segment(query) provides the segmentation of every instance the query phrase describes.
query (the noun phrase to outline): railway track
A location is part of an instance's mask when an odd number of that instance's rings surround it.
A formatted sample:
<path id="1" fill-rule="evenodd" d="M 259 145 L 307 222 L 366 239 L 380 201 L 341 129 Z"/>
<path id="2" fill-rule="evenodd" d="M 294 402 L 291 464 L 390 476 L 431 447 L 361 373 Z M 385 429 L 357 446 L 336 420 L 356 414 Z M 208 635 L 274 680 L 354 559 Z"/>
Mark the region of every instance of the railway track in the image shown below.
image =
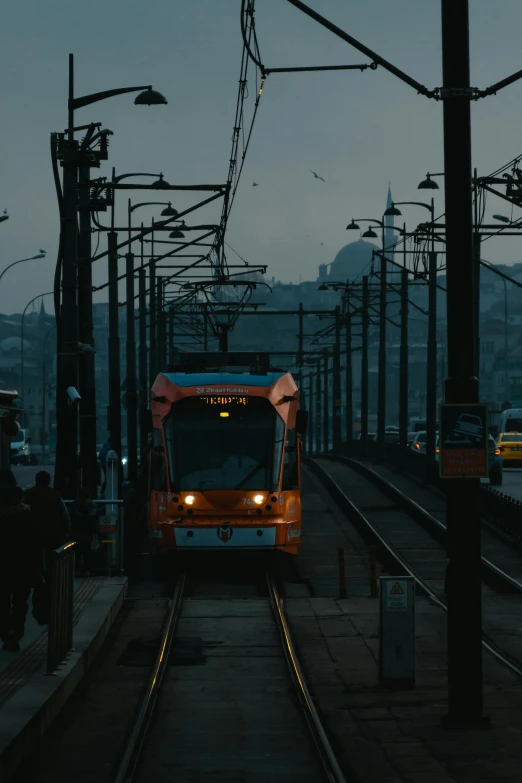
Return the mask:
<path id="1" fill-rule="evenodd" d="M 263 575 L 266 595 L 254 598 L 223 594 L 209 599 L 206 592 L 194 599 L 194 584 L 182 573 L 175 585 L 156 659 L 114 778 L 114 783 L 207 779 L 229 781 L 263 780 L 312 782 L 323 779 L 331 783 L 347 783 L 330 743 L 307 685 L 286 617 L 283 600 L 273 573 L 267 570 Z M 218 652 L 212 668 L 219 675 L 220 659 L 224 665 L 223 680 L 216 691 L 216 681 L 210 682 L 208 668 L 198 684 L 177 667 L 168 665 L 177 641 L 183 641 L 187 632 L 205 637 L 211 633 L 215 638 L 203 643 Z M 208 728 L 208 701 L 220 700 L 210 722 L 218 736 L 211 738 Z M 219 647 L 224 640 L 233 666 L 227 668 Z M 194 764 L 195 753 L 186 749 L 194 740 L 195 730 L 200 759 Z M 262 647 L 261 660 L 256 656 Z M 228 728 L 223 732 L 223 720 Z M 257 731 L 257 740 L 251 736 Z"/>
<path id="2" fill-rule="evenodd" d="M 445 611 L 447 607 L 444 590 L 446 565 L 446 528 L 444 522 L 438 519 L 367 465 L 357 460 L 344 457 L 313 459 L 306 458 L 306 463 L 321 480 L 331 495 L 367 543 L 375 546 L 379 559 L 389 570 L 414 577 L 419 590 Z M 522 625 L 522 565 L 519 558 L 506 548 L 506 564 L 495 563 L 487 556 L 482 558 L 483 598 L 483 646 L 513 671 L 522 677 L 522 647 L 519 630 Z M 491 548 L 498 551 L 493 539 Z"/>

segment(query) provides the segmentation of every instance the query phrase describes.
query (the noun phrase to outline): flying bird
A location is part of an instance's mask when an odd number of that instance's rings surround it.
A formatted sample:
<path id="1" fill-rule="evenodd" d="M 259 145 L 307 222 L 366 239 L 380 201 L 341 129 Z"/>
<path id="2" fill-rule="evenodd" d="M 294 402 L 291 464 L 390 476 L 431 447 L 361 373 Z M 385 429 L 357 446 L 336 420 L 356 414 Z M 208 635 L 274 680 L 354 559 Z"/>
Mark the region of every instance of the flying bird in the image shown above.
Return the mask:
<path id="1" fill-rule="evenodd" d="M 7 209 L 4 209 L 3 214 L 7 214 Z"/>
<path id="2" fill-rule="evenodd" d="M 312 173 L 314 177 L 324 182 L 325 182 L 325 180 L 315 172 L 310 170 L 310 173 Z"/>
<path id="3" fill-rule="evenodd" d="M 258 183 L 254 182 L 253 183 L 254 188 L 256 186 L 258 186 Z"/>
<path id="4" fill-rule="evenodd" d="M 46 251 L 42 249 L 39 249 L 39 252 L 42 253 L 46 253 Z"/>

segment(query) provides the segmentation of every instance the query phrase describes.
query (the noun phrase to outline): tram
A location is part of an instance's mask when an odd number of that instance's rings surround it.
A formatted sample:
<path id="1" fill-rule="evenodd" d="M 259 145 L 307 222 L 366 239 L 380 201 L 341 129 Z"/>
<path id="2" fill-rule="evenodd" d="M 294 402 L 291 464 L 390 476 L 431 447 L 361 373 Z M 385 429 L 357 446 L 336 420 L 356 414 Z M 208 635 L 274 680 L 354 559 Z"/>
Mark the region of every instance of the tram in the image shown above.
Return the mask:
<path id="1" fill-rule="evenodd" d="M 290 373 L 271 367 L 269 354 L 263 353 L 201 353 L 180 354 L 176 364 L 158 375 L 152 387 L 149 462 L 149 533 L 152 552 L 163 553 L 179 549 L 202 550 L 225 549 L 278 550 L 294 555 L 298 554 L 301 537 L 301 497 L 300 458 L 307 414 L 300 406 L 297 386 Z"/>

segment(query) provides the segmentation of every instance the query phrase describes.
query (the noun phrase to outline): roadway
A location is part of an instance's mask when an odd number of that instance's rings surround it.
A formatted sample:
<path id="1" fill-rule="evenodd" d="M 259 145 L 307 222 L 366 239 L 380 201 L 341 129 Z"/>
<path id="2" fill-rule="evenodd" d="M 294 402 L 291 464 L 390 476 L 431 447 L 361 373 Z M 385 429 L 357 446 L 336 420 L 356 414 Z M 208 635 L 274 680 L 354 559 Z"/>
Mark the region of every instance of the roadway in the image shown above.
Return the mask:
<path id="1" fill-rule="evenodd" d="M 502 485 L 495 488 L 504 494 L 522 502 L 522 468 L 503 468 L 503 472 Z M 483 483 L 489 483 L 489 479 L 484 479 Z"/>

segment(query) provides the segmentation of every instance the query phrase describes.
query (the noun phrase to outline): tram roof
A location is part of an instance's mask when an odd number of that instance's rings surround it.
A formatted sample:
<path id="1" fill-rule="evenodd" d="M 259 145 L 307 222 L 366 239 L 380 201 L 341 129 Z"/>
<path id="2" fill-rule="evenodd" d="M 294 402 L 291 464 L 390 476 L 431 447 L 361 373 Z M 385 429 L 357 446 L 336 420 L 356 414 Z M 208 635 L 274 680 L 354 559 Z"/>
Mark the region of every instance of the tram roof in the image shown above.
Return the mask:
<path id="1" fill-rule="evenodd" d="M 210 372 L 206 373 L 180 372 L 168 372 L 162 373 L 167 380 L 181 388 L 199 386 L 226 386 L 231 391 L 233 387 L 254 386 L 267 388 L 273 385 L 280 378 L 287 374 L 283 371 L 272 371 L 265 374 L 253 374 L 246 372 Z"/>

